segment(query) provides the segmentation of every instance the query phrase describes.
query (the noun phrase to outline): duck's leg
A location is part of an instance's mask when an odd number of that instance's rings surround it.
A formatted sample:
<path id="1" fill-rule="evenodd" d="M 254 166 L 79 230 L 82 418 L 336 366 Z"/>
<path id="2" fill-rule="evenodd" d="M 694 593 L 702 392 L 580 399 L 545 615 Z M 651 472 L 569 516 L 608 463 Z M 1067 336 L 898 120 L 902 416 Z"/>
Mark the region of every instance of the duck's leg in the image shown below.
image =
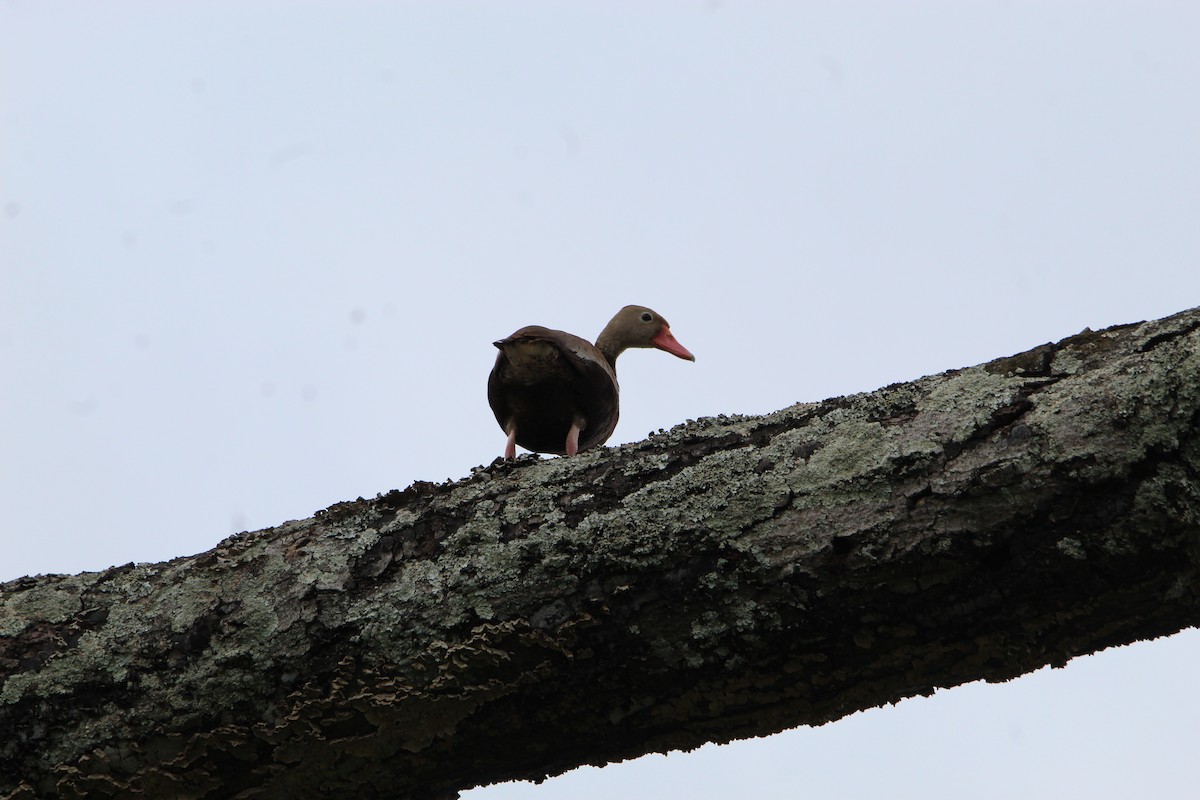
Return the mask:
<path id="1" fill-rule="evenodd" d="M 504 455 L 505 460 L 511 460 L 515 459 L 516 451 L 516 434 L 517 432 L 515 422 L 510 422 L 508 429 L 508 435 Z"/>
<path id="2" fill-rule="evenodd" d="M 586 424 L 586 420 L 580 417 L 576 417 L 573 421 L 566 438 L 565 450 L 568 457 L 576 455 L 578 451 L 579 434 Z"/>

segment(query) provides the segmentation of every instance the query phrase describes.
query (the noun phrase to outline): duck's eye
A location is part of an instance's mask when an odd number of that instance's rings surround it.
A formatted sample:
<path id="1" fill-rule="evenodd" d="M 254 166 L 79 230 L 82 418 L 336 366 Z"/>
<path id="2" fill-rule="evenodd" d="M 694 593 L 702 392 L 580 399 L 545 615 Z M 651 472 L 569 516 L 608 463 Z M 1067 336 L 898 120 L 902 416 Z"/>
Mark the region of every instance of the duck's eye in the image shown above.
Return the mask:
<path id="1" fill-rule="evenodd" d="M 642 322 L 648 323 L 652 322 L 653 318 L 652 314 L 648 312 L 643 312 L 640 317 Z"/>

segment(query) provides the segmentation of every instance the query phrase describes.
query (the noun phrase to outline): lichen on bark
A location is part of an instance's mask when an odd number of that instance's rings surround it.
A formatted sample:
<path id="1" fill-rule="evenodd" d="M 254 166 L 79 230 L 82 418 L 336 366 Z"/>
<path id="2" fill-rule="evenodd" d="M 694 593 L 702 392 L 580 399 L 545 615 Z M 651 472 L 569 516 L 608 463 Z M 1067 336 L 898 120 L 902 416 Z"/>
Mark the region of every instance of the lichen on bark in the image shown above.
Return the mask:
<path id="1" fill-rule="evenodd" d="M 821 723 L 864 708 L 976 679 L 1002 680 L 1112 645 L 1171 633 L 1200 622 L 1200 441 L 1200 309 L 1158 321 L 1088 332 L 1014 356 L 853 396 L 800 404 L 768 415 L 703 418 L 632 444 L 562 459 L 495 462 L 454 483 L 426 484 L 333 506 L 315 517 L 229 538 L 208 552 L 159 564 L 127 565 L 92 574 L 24 578 L 0 586 L 0 797 L 452 797 L 462 788 L 510 778 L 538 778 L 577 766 Z"/>

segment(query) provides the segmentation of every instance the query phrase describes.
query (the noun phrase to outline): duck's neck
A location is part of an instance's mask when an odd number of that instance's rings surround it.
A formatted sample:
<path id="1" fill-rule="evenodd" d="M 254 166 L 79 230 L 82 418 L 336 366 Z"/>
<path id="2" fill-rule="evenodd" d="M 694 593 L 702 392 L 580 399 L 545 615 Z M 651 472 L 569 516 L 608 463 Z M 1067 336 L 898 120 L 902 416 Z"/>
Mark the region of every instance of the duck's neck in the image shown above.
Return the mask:
<path id="1" fill-rule="evenodd" d="M 607 361 L 615 374 L 617 357 L 628 347 L 613 330 L 611 323 L 601 333 L 594 344 Z"/>

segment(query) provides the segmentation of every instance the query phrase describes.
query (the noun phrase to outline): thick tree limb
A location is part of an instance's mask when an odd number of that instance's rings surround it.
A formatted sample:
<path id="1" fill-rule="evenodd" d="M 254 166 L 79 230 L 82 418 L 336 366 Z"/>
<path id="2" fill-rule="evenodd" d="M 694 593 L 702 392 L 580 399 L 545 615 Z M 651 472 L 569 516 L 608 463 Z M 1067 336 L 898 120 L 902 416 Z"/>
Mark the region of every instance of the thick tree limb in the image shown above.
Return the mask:
<path id="1" fill-rule="evenodd" d="M 458 789 L 509 778 L 537 778 L 576 766 L 820 723 L 861 709 L 977 679 L 1002 680 L 1099 649 L 1200 624 L 1200 309 L 1164 320 L 1091 332 L 981 366 L 763 416 L 699 420 L 640 443 L 566 459 L 496 463 L 453 485 L 422 484 L 372 500 L 339 504 L 307 520 L 233 537 L 198 556 L 79 575 L 26 578 L 3 585 L 0 604 L 0 797 L 359 798 L 452 797 Z"/>

